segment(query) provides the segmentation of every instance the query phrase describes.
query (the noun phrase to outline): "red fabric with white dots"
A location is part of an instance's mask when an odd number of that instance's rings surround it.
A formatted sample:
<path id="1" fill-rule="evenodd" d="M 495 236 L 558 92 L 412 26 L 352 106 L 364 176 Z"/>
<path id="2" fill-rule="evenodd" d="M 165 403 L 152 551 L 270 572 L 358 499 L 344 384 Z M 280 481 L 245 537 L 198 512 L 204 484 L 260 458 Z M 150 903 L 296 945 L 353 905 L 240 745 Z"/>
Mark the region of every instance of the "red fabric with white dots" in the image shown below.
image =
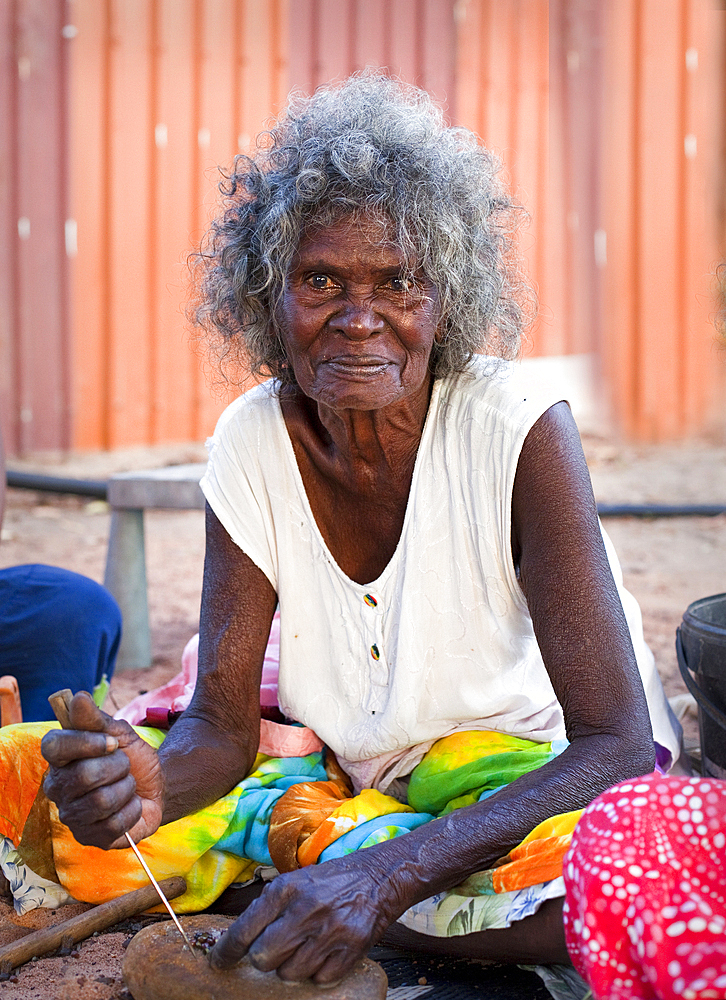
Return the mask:
<path id="1" fill-rule="evenodd" d="M 670 778 L 655 774 L 615 786 L 596 799 L 587 809 L 574 831 L 572 847 L 563 864 L 567 894 L 564 912 L 567 946 L 577 970 L 589 982 L 596 1000 L 724 1000 L 726 996 L 726 781 L 696 778 Z"/>

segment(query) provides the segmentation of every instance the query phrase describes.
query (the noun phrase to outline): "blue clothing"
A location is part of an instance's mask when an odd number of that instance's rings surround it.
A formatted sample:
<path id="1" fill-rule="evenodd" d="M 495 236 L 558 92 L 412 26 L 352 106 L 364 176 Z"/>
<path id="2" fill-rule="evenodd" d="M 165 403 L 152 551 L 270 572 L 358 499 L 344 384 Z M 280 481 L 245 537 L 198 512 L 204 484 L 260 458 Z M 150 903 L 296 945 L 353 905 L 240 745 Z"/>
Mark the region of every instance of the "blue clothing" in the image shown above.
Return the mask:
<path id="1" fill-rule="evenodd" d="M 87 577 L 63 569 L 37 564 L 28 564 L 0 570 L 0 674 L 13 674 L 18 681 L 24 721 L 51 720 L 55 717 L 46 698 L 55 691 L 65 688 L 92 692 L 105 676 L 111 678 L 121 637 L 121 613 L 114 599 L 107 590 Z"/>

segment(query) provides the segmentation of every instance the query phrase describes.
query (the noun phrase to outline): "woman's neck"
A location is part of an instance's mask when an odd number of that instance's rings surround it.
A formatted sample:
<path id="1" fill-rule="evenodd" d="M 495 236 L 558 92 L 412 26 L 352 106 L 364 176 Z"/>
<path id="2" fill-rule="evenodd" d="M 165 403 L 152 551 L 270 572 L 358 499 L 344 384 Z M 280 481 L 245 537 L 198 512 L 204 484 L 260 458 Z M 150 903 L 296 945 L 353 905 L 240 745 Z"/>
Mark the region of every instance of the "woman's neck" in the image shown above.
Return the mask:
<path id="1" fill-rule="evenodd" d="M 355 467 L 412 467 L 421 437 L 430 401 L 433 379 L 429 379 L 420 390 L 388 406 L 370 410 L 349 409 L 337 410 L 304 396 L 299 390 L 289 397 L 291 406 L 282 405 L 288 428 L 307 451 L 311 448 L 316 452 L 323 453 L 337 465 Z"/>
<path id="2" fill-rule="evenodd" d="M 282 411 L 308 501 L 319 530 L 333 558 L 348 577 L 363 585 L 380 577 L 395 552 L 402 530 L 418 452 L 432 388 L 430 384 L 423 399 L 401 401 L 390 407 L 370 411 L 346 410 L 341 412 L 322 407 L 296 390 L 285 391 L 281 398 Z"/>

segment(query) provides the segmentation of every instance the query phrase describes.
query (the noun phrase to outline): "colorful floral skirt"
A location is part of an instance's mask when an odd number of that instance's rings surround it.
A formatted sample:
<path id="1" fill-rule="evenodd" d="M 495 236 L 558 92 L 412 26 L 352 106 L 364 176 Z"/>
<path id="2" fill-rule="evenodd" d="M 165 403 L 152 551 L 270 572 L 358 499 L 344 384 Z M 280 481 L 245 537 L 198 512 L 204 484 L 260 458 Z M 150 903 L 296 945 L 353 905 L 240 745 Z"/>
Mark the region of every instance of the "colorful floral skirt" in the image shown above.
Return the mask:
<path id="1" fill-rule="evenodd" d="M 222 799 L 191 815 L 164 826 L 138 846 L 157 879 L 183 874 L 188 891 L 173 902 L 179 913 L 205 910 L 231 883 L 249 880 L 262 865 L 284 872 L 344 855 L 404 834 L 451 811 L 482 799 L 554 758 L 566 745 L 540 744 L 496 733 L 468 731 L 439 740 L 410 775 L 407 803 L 370 788 L 353 796 L 346 776 L 331 753 L 324 749 L 299 758 L 258 755 L 251 773 Z M 0 864 L 10 879 L 18 906 L 58 905 L 58 886 L 76 900 L 99 903 L 145 885 L 148 879 L 130 849 L 107 851 L 79 845 L 40 790 L 46 764 L 40 753 L 41 738 L 58 723 L 33 723 L 0 729 Z M 417 904 L 400 918 L 405 925 L 428 935 L 447 936 L 506 926 L 535 912 L 544 900 L 563 895 L 562 861 L 581 811 L 555 816 L 539 825 L 492 869 L 472 875 L 462 885 Z M 138 734 L 158 748 L 166 733 L 141 727 Z"/>
<path id="2" fill-rule="evenodd" d="M 587 808 L 575 831 L 571 851 L 565 859 L 565 923 L 568 949 L 576 967 L 590 985 L 596 1000 L 723 1000 L 726 996 L 726 782 L 713 779 L 664 777 L 656 774 L 610 788 Z"/>

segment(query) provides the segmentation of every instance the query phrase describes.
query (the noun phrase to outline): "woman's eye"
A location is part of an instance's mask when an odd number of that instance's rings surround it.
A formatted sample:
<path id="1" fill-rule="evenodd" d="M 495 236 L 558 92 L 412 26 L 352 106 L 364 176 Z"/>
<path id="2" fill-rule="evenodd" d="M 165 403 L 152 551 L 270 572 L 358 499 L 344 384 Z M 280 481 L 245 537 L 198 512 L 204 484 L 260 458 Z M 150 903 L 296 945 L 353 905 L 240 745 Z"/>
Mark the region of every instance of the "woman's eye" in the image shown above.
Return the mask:
<path id="1" fill-rule="evenodd" d="M 425 288 L 422 282 L 421 282 L 414 277 L 398 275 L 388 280 L 388 286 L 393 292 L 405 296 L 405 301 L 409 304 L 420 301 L 425 292 Z"/>
<path id="2" fill-rule="evenodd" d="M 313 288 L 322 290 L 334 287 L 334 283 L 329 276 L 322 274 L 313 274 L 308 280 L 309 283 Z"/>

